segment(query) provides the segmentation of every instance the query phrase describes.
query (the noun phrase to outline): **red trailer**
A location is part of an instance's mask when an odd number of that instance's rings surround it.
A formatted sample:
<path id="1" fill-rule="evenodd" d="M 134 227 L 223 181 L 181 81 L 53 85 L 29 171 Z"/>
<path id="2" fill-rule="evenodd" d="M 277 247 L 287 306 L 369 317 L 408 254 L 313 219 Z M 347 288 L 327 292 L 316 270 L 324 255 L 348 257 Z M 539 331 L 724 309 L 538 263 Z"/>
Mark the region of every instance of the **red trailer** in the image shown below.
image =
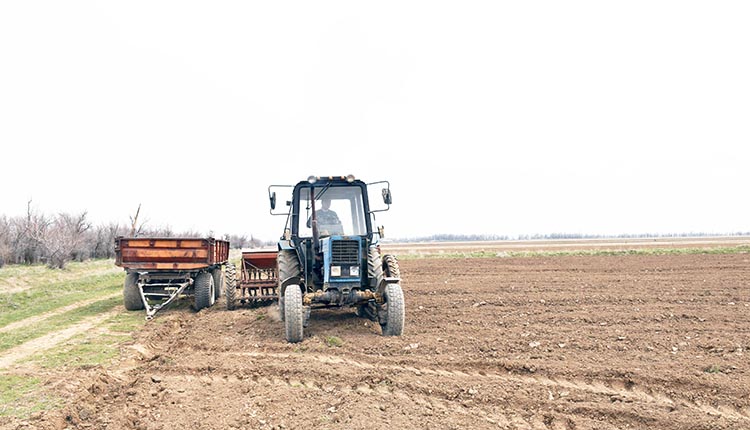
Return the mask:
<path id="1" fill-rule="evenodd" d="M 148 319 L 152 318 L 154 314 L 182 295 L 194 296 L 195 308 L 199 310 L 213 305 L 227 284 L 234 286 L 235 280 L 234 266 L 228 263 L 229 251 L 229 242 L 212 238 L 135 238 L 117 237 L 115 241 L 116 260 L 115 264 L 125 269 L 127 273 L 124 285 L 124 304 L 127 310 L 137 310 L 146 309 Z"/>

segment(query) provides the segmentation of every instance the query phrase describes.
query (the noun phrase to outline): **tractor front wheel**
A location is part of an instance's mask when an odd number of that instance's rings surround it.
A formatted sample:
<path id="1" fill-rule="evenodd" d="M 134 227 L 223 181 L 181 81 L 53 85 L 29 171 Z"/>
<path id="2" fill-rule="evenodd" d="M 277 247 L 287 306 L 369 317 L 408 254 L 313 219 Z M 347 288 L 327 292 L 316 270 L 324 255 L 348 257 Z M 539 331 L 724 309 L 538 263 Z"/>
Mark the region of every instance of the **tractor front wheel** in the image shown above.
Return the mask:
<path id="1" fill-rule="evenodd" d="M 382 332 L 384 336 L 402 336 L 405 317 L 405 306 L 403 292 L 398 282 L 386 285 L 384 297 L 385 301 L 380 310 Z"/>
<path id="2" fill-rule="evenodd" d="M 277 288 L 278 293 L 279 315 L 281 320 L 285 321 L 285 307 L 284 309 L 285 298 L 283 294 L 281 285 L 283 281 L 293 277 L 302 277 L 302 271 L 298 257 L 295 251 L 291 250 L 281 250 L 277 255 L 278 281 L 279 282 Z"/>
<path id="3" fill-rule="evenodd" d="M 300 288 L 295 285 L 290 285 L 285 289 L 284 298 L 285 303 L 283 307 L 285 328 L 287 341 L 291 343 L 295 343 L 300 342 L 303 338 L 303 327 L 304 321 L 302 295 Z"/>

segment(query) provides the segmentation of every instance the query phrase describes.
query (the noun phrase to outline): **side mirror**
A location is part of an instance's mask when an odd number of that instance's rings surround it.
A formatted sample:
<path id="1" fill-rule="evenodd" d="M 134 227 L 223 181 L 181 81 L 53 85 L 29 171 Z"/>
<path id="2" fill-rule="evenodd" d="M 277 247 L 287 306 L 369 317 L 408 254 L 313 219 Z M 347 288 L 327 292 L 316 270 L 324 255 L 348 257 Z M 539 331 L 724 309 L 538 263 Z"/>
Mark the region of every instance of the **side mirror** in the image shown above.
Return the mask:
<path id="1" fill-rule="evenodd" d="M 392 196 L 389 188 L 383 188 L 382 190 L 382 194 L 384 203 L 388 205 L 392 204 Z"/>
<path id="2" fill-rule="evenodd" d="M 270 198 L 270 202 L 271 210 L 274 210 L 276 206 L 276 193 L 275 191 L 271 194 Z"/>

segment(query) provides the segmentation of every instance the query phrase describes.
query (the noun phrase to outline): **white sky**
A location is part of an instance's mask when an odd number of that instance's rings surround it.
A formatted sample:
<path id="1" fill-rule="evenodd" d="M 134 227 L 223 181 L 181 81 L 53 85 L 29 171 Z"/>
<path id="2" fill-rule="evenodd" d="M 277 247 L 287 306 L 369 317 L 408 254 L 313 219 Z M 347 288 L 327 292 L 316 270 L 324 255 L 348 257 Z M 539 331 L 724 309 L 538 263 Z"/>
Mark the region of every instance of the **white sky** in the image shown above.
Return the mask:
<path id="1" fill-rule="evenodd" d="M 394 198 L 392 210 L 378 216 L 389 237 L 410 237 L 440 233 L 530 234 L 557 232 L 600 233 L 750 231 L 747 166 L 750 159 L 750 8 L 749 2 L 694 1 L 354 2 L 163 2 L 150 0 L 122 2 L 1 1 L 0 7 L 0 214 L 21 215 L 29 198 L 44 212 L 88 210 L 93 222 L 126 221 L 140 202 L 150 225 L 171 225 L 173 229 L 241 233 L 272 240 L 282 233 L 284 218 L 268 215 L 267 185 L 298 182 L 310 175 L 354 175 L 366 181 L 390 180 Z"/>

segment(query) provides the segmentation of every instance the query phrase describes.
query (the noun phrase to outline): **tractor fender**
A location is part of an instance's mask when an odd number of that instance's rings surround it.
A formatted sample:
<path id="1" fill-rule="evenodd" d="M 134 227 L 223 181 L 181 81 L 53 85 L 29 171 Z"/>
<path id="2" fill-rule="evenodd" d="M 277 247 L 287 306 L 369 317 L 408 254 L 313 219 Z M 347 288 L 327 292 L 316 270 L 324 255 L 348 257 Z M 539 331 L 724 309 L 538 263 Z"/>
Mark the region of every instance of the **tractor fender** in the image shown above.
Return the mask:
<path id="1" fill-rule="evenodd" d="M 281 290 L 280 292 L 280 296 L 283 297 L 285 293 L 286 287 L 290 285 L 298 285 L 304 294 L 304 283 L 302 277 L 295 276 L 286 279 L 281 282 L 280 286 Z"/>
<path id="2" fill-rule="evenodd" d="M 382 295 L 384 292 L 388 284 L 397 283 L 399 283 L 401 279 L 396 277 L 384 277 L 381 281 L 376 290 L 378 294 Z"/>
<path id="3" fill-rule="evenodd" d="M 279 251 L 284 250 L 296 250 L 295 246 L 294 248 L 294 243 L 290 240 L 280 240 L 277 245 Z"/>

